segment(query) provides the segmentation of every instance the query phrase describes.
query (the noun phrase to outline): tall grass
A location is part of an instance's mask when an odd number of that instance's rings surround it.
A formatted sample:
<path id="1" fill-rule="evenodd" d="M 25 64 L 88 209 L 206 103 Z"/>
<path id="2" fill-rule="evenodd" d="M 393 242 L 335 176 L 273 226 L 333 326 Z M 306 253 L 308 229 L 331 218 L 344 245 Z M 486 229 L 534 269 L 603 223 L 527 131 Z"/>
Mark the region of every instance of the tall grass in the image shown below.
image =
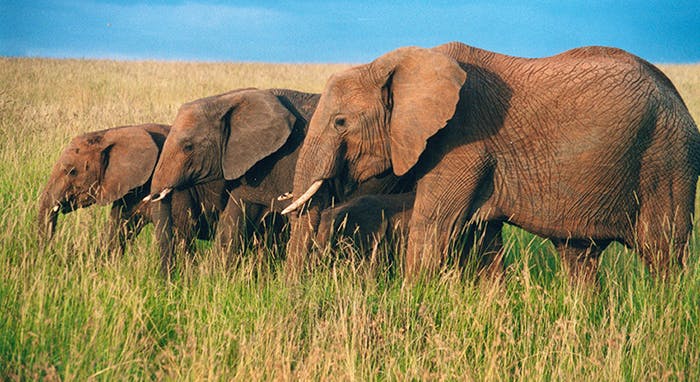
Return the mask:
<path id="1" fill-rule="evenodd" d="M 349 256 L 330 261 L 293 283 L 287 281 L 278 250 L 252 247 L 230 268 L 220 254 L 203 245 L 194 259 L 180 259 L 180 275 L 169 284 L 159 277 L 157 251 L 151 232 L 147 229 L 121 259 L 102 255 L 100 237 L 107 219 L 107 208 L 85 209 L 61 218 L 54 244 L 40 249 L 34 236 L 38 193 L 62 147 L 77 133 L 125 124 L 171 121 L 182 102 L 240 87 L 286 87 L 320 92 L 327 76 L 344 65 L 213 64 L 25 59 L 1 58 L 0 63 L 0 353 L 0 377 L 7 379 L 332 379 L 337 380 L 406 379 L 499 380 L 503 379 L 642 380 L 649 379 L 700 380 L 700 227 L 696 227 L 687 271 L 662 281 L 650 277 L 635 254 L 617 245 L 605 251 L 600 270 L 601 289 L 597 292 L 569 286 L 550 242 L 508 226 L 505 231 L 507 278 L 502 285 L 472 279 L 451 268 L 430 282 L 406 286 L 390 267 Z M 662 66 L 680 90 L 697 121 L 700 116 L 700 66 Z"/>

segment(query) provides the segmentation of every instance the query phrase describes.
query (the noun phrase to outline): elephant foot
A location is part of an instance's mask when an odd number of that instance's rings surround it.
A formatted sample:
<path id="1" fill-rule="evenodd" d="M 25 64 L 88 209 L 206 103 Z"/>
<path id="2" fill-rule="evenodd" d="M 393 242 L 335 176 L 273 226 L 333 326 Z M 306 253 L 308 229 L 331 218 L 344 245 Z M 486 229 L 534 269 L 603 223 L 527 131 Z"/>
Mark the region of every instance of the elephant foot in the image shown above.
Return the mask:
<path id="1" fill-rule="evenodd" d="M 599 259 L 602 252 L 609 243 L 608 241 L 601 244 L 595 243 L 589 240 L 554 240 L 554 244 L 562 259 L 562 264 L 568 276 L 572 286 L 581 286 L 597 288 L 599 285 L 597 274 Z"/>

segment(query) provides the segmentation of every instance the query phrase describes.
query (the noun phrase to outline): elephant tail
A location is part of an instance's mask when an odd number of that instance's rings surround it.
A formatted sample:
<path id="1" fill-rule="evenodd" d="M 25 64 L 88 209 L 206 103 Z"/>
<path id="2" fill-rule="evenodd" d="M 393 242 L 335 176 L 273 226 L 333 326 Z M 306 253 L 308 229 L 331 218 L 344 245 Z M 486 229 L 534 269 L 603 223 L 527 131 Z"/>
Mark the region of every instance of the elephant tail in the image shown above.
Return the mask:
<path id="1" fill-rule="evenodd" d="M 700 131 L 694 121 L 690 113 L 686 111 L 686 112 L 679 115 L 677 113 L 675 118 L 679 118 L 682 122 L 680 126 L 685 133 L 688 156 L 688 164 L 694 171 L 695 176 L 700 176 Z"/>
<path id="2" fill-rule="evenodd" d="M 693 127 L 697 133 L 693 135 L 693 145 L 691 148 L 691 154 L 692 162 L 694 166 L 696 176 L 700 176 L 700 132 L 697 132 L 698 130 L 697 126 L 693 125 Z"/>

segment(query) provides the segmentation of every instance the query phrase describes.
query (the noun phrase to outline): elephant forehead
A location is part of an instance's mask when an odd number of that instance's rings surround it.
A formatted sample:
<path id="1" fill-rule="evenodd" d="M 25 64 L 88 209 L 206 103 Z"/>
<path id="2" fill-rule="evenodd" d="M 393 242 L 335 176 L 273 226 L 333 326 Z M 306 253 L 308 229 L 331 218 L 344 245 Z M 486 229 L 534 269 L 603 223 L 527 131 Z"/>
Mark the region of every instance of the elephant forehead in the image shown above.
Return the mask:
<path id="1" fill-rule="evenodd" d="M 371 87 L 365 86 L 357 81 L 347 80 L 349 81 L 341 81 L 328 92 L 325 107 L 329 107 L 335 110 L 342 110 L 346 112 L 359 112 L 373 105 L 378 101 L 379 91 L 375 93 Z"/>
<path id="2" fill-rule="evenodd" d="M 199 120 L 203 119 L 204 117 L 203 113 L 199 107 L 193 106 L 188 106 L 180 109 L 175 120 L 173 124 L 173 130 L 178 129 L 187 128 L 191 128 L 195 126 Z"/>
<path id="3" fill-rule="evenodd" d="M 91 150 L 92 145 L 89 136 L 82 136 L 73 140 L 65 149 L 62 155 L 63 159 L 72 158 L 78 155 L 89 155 L 90 152 L 95 150 Z"/>

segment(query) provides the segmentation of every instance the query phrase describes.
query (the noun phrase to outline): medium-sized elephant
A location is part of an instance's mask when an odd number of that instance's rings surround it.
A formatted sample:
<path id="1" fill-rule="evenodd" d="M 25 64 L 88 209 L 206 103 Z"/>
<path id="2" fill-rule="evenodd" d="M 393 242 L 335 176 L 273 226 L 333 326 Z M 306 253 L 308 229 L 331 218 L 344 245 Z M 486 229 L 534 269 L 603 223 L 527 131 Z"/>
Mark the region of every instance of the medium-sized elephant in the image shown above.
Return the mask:
<path id="1" fill-rule="evenodd" d="M 146 224 L 153 222 L 154 206 L 141 201 L 150 191 L 151 176 L 162 148 L 170 129 L 168 125 L 145 124 L 140 125 L 117 127 L 88 133 L 75 137 L 60 155 L 42 192 L 39 203 L 39 231 L 41 240 L 47 242 L 54 234 L 59 213 L 65 214 L 94 204 L 103 205 L 112 204 L 108 241 L 110 250 L 122 253 L 127 243 L 137 235 Z M 173 223 L 176 228 L 177 239 L 189 247 L 195 238 L 208 239 L 213 235 L 218 214 L 225 206 L 224 183 L 220 181 L 204 184 L 192 189 L 175 192 L 173 196 Z"/>
<path id="2" fill-rule="evenodd" d="M 334 245 L 339 237 L 351 238 L 355 246 L 362 250 L 370 250 L 374 251 L 382 240 L 386 239 L 395 244 L 408 234 L 408 226 L 415 197 L 415 192 L 399 194 L 373 195 L 359 196 L 348 201 L 324 210 L 321 214 L 321 218 L 316 237 L 316 244 L 321 248 Z"/>
<path id="3" fill-rule="evenodd" d="M 146 199 L 161 204 L 161 221 L 167 222 L 159 232 L 162 245 L 162 268 L 167 273 L 172 270 L 174 252 L 172 245 L 168 246 L 172 229 L 168 225 L 171 193 L 213 181 L 226 182 L 226 191 L 230 197 L 219 221 L 218 244 L 223 250 L 230 251 L 241 247 L 264 217 L 285 207 L 289 201 L 278 200 L 279 196 L 291 191 L 297 152 L 306 135 L 306 125 L 316 107 L 319 95 L 283 89 L 262 90 L 247 88 L 189 102 L 181 106 L 176 117 L 153 176 L 152 193 Z"/>
<path id="4" fill-rule="evenodd" d="M 677 89 L 659 69 L 642 59 L 617 48 L 583 47 L 549 57 L 532 59 L 507 56 L 454 42 L 428 49 L 411 47 L 397 49 L 370 62 L 333 75 L 325 85 L 297 163 L 293 193 L 296 198 L 284 214 L 308 205 L 307 210 L 318 209 L 323 199 L 311 198 L 322 185 L 343 178 L 357 182 L 389 171 L 400 177 L 412 171 L 416 180 L 416 196 L 410 223 L 405 265 L 406 277 L 437 272 L 448 253 L 454 234 L 465 230 L 475 237 L 483 237 L 477 252 L 489 252 L 498 241 L 505 222 L 554 241 L 573 279 L 594 279 L 600 254 L 611 242 L 619 242 L 637 251 L 653 273 L 665 273 L 673 259 L 683 264 L 690 237 L 700 163 L 700 133 Z M 288 263 L 302 263 L 304 252 L 288 252 Z"/>

